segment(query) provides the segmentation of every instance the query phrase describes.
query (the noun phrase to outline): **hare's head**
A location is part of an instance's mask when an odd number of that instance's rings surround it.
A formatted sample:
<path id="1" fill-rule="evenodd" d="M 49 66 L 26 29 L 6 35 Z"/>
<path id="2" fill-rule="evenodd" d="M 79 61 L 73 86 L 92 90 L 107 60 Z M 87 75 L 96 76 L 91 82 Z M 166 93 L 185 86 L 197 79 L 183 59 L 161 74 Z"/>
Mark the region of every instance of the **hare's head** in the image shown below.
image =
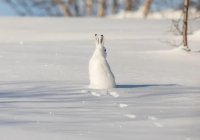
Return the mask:
<path id="1" fill-rule="evenodd" d="M 95 34 L 96 44 L 96 50 L 98 50 L 106 59 L 107 53 L 106 52 L 106 48 L 104 46 L 104 37 L 102 34 L 99 41 L 99 39 L 97 34 Z"/>

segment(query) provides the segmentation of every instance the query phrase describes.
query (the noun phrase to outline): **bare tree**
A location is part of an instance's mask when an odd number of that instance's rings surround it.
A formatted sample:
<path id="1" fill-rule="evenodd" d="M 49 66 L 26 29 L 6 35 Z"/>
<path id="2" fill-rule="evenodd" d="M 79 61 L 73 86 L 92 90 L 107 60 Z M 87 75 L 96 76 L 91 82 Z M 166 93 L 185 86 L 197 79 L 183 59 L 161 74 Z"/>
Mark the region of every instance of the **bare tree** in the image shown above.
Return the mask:
<path id="1" fill-rule="evenodd" d="M 45 10 L 46 12 L 46 14 L 42 13 L 40 13 L 40 15 L 57 16 L 63 16 L 63 15 L 67 17 L 71 16 L 71 14 L 69 10 L 69 6 L 70 4 L 66 2 L 68 2 L 72 0 L 65 1 L 65 2 L 62 0 L 47 0 L 49 1 L 43 0 L 34 0 L 30 1 L 22 0 L 4 0 L 16 13 L 21 16 L 26 16 L 24 15 L 33 16 L 38 14 L 38 13 L 36 14 L 33 9 L 36 8 L 38 8 L 38 10 Z M 76 5 L 75 7 L 74 5 L 75 11 L 78 11 L 78 6 Z M 76 12 L 78 13 L 80 12 Z M 73 1 L 75 2 L 74 0 Z"/>
<path id="2" fill-rule="evenodd" d="M 46 11 L 46 12 L 45 16 L 47 14 L 49 16 L 62 16 L 64 15 L 60 8 L 57 4 L 57 1 L 55 0 L 48 1 L 40 0 L 36 0 L 32 1 L 32 3 L 30 9 L 31 7 L 34 8 L 38 8 L 38 10 L 41 9 Z M 34 14 L 35 16 L 35 13 Z"/>
<path id="3" fill-rule="evenodd" d="M 125 0 L 125 10 L 127 11 L 131 11 L 132 9 L 132 7 L 131 0 Z"/>
<path id="4" fill-rule="evenodd" d="M 28 6 L 27 1 L 22 0 L 18 0 L 18 2 L 21 6 L 22 7 L 23 7 L 27 14 L 28 15 L 32 16 L 33 14 L 33 13 L 30 7 Z"/>
<path id="5" fill-rule="evenodd" d="M 145 18 L 146 18 L 149 12 L 149 10 L 152 0 L 146 0 L 144 4 L 143 15 Z"/>
<path id="6" fill-rule="evenodd" d="M 104 7 L 105 9 L 105 2 L 107 1 L 103 0 L 98 0 L 98 7 L 97 16 L 100 17 L 101 17 L 105 16 L 105 12 Z"/>
<path id="7" fill-rule="evenodd" d="M 171 42 L 165 42 L 167 43 L 171 44 L 170 45 L 178 47 L 181 46 L 182 49 L 186 51 L 190 51 L 189 46 L 188 48 L 188 44 L 187 35 L 192 33 L 193 32 L 189 33 L 188 32 L 188 12 L 189 4 L 189 0 L 185 0 L 184 5 L 183 13 L 182 14 L 179 20 L 175 21 L 176 20 L 172 20 L 172 24 L 173 23 L 171 28 L 170 31 L 171 32 L 175 33 L 176 35 L 178 32 L 178 35 L 182 35 L 182 39 L 183 37 L 181 44 L 178 45 L 170 43 Z M 181 31 L 180 27 L 180 23 L 183 19 L 183 26 Z M 174 30 L 173 28 L 174 26 Z"/>
<path id="8" fill-rule="evenodd" d="M 65 17 L 70 17 L 71 15 L 71 14 L 68 8 L 65 3 L 61 0 L 56 0 L 57 5 L 60 6 L 60 7 L 62 10 Z"/>
<path id="9" fill-rule="evenodd" d="M 183 49 L 187 51 L 191 51 L 190 50 L 188 46 L 187 37 L 188 23 L 188 14 L 189 0 L 185 0 L 184 8 L 184 12 L 183 27 L 183 45 L 184 45 Z"/>
<path id="10" fill-rule="evenodd" d="M 78 5 L 77 0 L 71 0 L 71 2 L 73 5 L 76 13 L 75 14 L 76 16 L 80 16 L 79 12 L 79 8 Z"/>
<path id="11" fill-rule="evenodd" d="M 132 0 L 132 10 L 137 10 L 140 6 L 141 0 Z"/>
<path id="12" fill-rule="evenodd" d="M 118 3 L 117 0 L 113 0 L 112 7 L 112 14 L 115 14 L 116 12 Z"/>
<path id="13" fill-rule="evenodd" d="M 92 8 L 92 0 L 86 0 L 86 4 L 88 13 L 88 16 L 92 16 L 92 11 L 93 13 Z"/>
<path id="14" fill-rule="evenodd" d="M 18 15 L 23 16 L 26 14 L 22 12 L 17 8 L 17 7 L 15 3 L 11 0 L 5 0 L 6 3 L 15 11 Z"/>
<path id="15" fill-rule="evenodd" d="M 197 1 L 197 6 L 196 7 L 199 12 L 200 10 L 200 0 Z"/>

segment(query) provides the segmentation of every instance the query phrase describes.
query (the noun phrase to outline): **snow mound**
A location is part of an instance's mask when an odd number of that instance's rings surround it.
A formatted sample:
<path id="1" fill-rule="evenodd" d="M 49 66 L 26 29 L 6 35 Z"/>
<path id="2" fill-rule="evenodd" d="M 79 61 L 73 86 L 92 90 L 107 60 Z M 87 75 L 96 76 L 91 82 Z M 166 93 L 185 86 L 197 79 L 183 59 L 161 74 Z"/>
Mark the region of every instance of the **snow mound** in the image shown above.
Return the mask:
<path id="1" fill-rule="evenodd" d="M 179 19 L 181 16 L 183 12 L 181 11 L 183 10 L 166 10 L 166 11 L 150 12 L 148 15 L 147 19 Z M 143 12 L 142 8 L 137 11 L 122 11 L 115 15 L 109 16 L 111 18 L 121 19 L 128 18 L 134 18 L 139 19 L 144 18 L 143 13 Z M 195 9 L 190 9 L 188 14 L 189 16 L 189 18 L 193 18 L 198 17 L 200 16 L 200 13 Z"/>
<path id="2" fill-rule="evenodd" d="M 134 119 L 135 117 L 136 119 L 136 115 L 130 114 L 126 114 L 123 116 Z"/>
<path id="3" fill-rule="evenodd" d="M 111 96 L 116 98 L 119 97 L 119 94 L 115 92 L 109 92 L 109 93 Z"/>
<path id="4" fill-rule="evenodd" d="M 198 41 L 200 40 L 200 30 L 198 30 L 196 31 L 192 34 L 187 37 L 191 40 Z"/>
<path id="5" fill-rule="evenodd" d="M 129 106 L 126 104 L 121 104 L 121 103 L 117 105 L 122 108 Z"/>

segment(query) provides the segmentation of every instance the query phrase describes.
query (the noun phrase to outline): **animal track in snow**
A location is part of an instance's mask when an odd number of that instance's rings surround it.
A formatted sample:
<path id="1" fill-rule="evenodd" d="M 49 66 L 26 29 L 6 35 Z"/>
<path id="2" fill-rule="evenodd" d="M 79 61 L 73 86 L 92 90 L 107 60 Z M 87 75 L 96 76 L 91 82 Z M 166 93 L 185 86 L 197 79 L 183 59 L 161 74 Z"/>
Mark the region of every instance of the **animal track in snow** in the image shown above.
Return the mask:
<path id="1" fill-rule="evenodd" d="M 101 95 L 95 92 L 91 92 L 92 95 L 100 97 L 98 96 L 102 96 Z"/>
<path id="2" fill-rule="evenodd" d="M 129 118 L 133 118 L 131 119 L 136 118 L 136 115 L 130 114 L 126 114 L 123 116 L 125 116 Z"/>
<path id="3" fill-rule="evenodd" d="M 129 106 L 126 104 L 118 104 L 119 107 L 123 108 Z"/>
<path id="4" fill-rule="evenodd" d="M 119 97 L 119 94 L 115 92 L 109 92 L 109 96 L 110 95 L 116 98 L 117 97 Z"/>
<path id="5" fill-rule="evenodd" d="M 158 119 L 157 118 L 152 116 L 148 116 L 148 120 L 154 121 Z"/>
<path id="6" fill-rule="evenodd" d="M 90 91 L 84 90 L 79 91 L 82 93 L 88 93 Z"/>
<path id="7" fill-rule="evenodd" d="M 154 124 L 158 127 L 163 127 L 163 125 L 159 123 L 155 122 Z"/>
<path id="8" fill-rule="evenodd" d="M 148 120 L 152 121 L 157 121 L 155 120 L 159 119 L 153 116 L 148 116 Z M 163 127 L 163 125 L 159 123 L 155 122 L 154 122 L 154 126 L 155 125 L 158 127 Z"/>

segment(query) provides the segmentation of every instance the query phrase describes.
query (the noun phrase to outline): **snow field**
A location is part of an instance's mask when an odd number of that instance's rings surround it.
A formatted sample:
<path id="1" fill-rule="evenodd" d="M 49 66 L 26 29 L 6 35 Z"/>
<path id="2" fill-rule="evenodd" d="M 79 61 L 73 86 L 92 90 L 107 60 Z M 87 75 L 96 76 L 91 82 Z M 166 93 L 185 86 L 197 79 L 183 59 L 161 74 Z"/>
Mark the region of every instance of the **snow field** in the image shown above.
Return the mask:
<path id="1" fill-rule="evenodd" d="M 199 47 L 200 39 L 189 40 L 189 44 L 192 51 L 188 53 L 161 42 L 158 40 L 169 41 L 174 39 L 180 41 L 177 37 L 171 34 L 165 34 L 171 24 L 171 20 L 136 20 L 130 19 L 124 20 L 85 18 L 81 19 L 47 18 L 1 18 L 0 23 L 0 103 L 0 139 L 11 140 L 16 139 L 25 140 L 29 139 L 50 140 L 64 140 L 68 139 L 79 140 L 97 140 L 112 139 L 119 140 L 123 139 L 130 140 L 134 139 L 141 140 L 153 139 L 156 140 L 199 140 L 200 118 L 200 93 L 200 64 Z M 112 69 L 116 79 L 116 88 L 105 90 L 92 89 L 88 88 L 89 84 L 88 63 L 95 49 L 94 38 L 94 33 L 104 34 L 106 40 L 105 45 L 108 55 L 107 60 Z M 193 21 L 192 26 L 194 31 L 199 31 L 199 21 Z"/>

